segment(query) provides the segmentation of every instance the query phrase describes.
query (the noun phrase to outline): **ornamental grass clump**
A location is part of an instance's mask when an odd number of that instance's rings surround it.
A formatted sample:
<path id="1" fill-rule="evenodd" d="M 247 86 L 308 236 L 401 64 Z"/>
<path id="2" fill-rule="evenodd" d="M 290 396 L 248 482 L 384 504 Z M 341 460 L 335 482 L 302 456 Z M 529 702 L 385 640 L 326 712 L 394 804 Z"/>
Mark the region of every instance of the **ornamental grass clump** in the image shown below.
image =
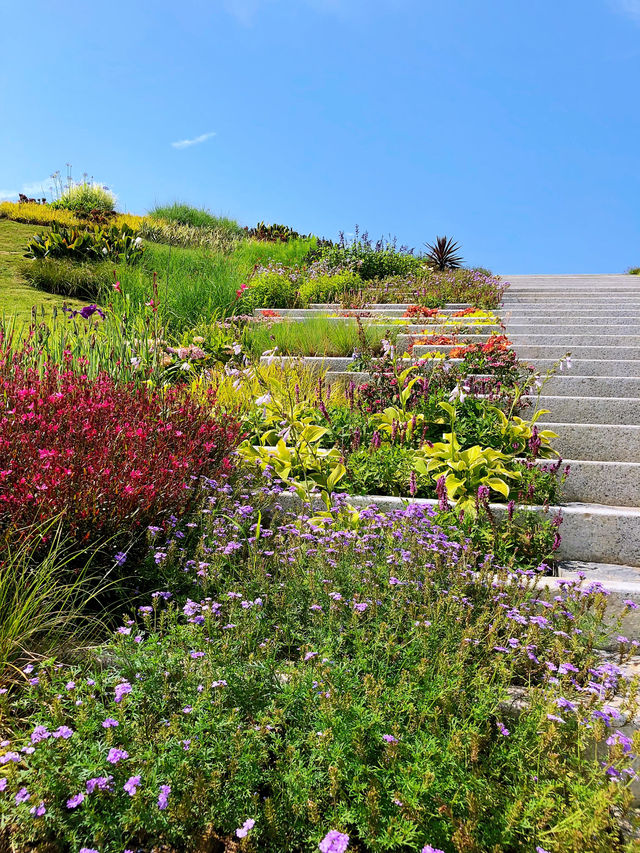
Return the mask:
<path id="1" fill-rule="evenodd" d="M 170 850 L 283 851 L 496 851 L 622 851 L 625 845 L 617 822 L 628 810 L 638 742 L 616 726 L 636 709 L 636 683 L 626 680 L 621 664 L 634 646 L 621 636 L 617 662 L 593 651 L 604 631 L 605 592 L 598 585 L 569 581 L 550 591 L 538 585 L 536 571 L 507 571 L 452 538 L 431 510 L 411 507 L 386 515 L 372 508 L 355 515 L 338 507 L 321 518 L 266 516 L 248 494 L 227 495 L 227 484 L 213 490 L 199 528 L 178 522 L 167 537 L 156 531 L 155 561 L 194 583 L 187 601 L 160 591 L 125 619 L 96 661 L 62 669 L 46 663 L 31 672 L 29 690 L 1 696 L 0 809 L 5 841 L 17 853 L 33 849 Z"/>
<path id="2" fill-rule="evenodd" d="M 3 403 L 0 415 L 0 529 L 4 532 L 59 516 L 63 531 L 82 544 L 96 544 L 109 538 L 112 551 L 128 547 L 148 524 L 160 523 L 170 515 L 188 510 L 198 498 L 200 478 L 213 476 L 229 465 L 228 456 L 239 440 L 239 426 L 235 417 L 217 412 L 213 391 L 202 406 L 182 390 L 171 388 L 155 390 L 125 382 L 119 385 L 104 371 L 92 378 L 51 362 L 38 369 L 23 366 L 20 353 L 5 349 L 0 353 L 0 393 Z"/>

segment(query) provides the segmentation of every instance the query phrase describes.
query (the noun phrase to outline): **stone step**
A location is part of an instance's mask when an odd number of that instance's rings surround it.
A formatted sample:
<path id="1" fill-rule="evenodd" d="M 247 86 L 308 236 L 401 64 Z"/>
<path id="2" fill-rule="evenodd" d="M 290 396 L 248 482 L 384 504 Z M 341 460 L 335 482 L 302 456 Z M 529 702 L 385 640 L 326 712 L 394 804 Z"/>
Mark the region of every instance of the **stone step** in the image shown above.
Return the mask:
<path id="1" fill-rule="evenodd" d="M 565 459 L 562 463 L 570 466 L 570 471 L 562 489 L 561 500 L 568 502 L 580 502 L 597 500 L 604 504 L 640 508 L 640 462 L 627 462 L 576 460 Z M 640 541 L 638 547 L 640 551 Z"/>
<path id="2" fill-rule="evenodd" d="M 518 345 L 517 352 L 520 359 L 526 361 L 535 361 L 540 359 L 556 361 L 570 351 L 572 359 L 585 359 L 596 360 L 609 359 L 626 361 L 627 360 L 640 361 L 640 347 L 611 346 L 593 345 L 565 346 L 561 344 L 551 345 Z M 413 356 L 419 357 L 435 351 L 448 352 L 452 347 L 448 345 L 416 345 L 413 349 Z M 403 352 L 402 345 L 406 347 L 407 341 L 402 341 L 403 335 L 398 335 L 398 349 Z"/>
<path id="3" fill-rule="evenodd" d="M 629 335 L 640 339 L 640 323 L 635 324 L 625 323 L 612 324 L 590 323 L 576 319 L 574 323 L 567 320 L 563 323 L 548 323 L 543 320 L 516 320 L 509 319 L 505 321 L 506 333 L 512 340 L 514 336 L 524 339 L 533 336 L 542 336 L 546 337 L 573 336 L 577 334 L 591 338 L 610 337 L 622 337 L 625 343 L 630 343 L 626 339 Z"/>
<path id="4" fill-rule="evenodd" d="M 570 458 L 575 460 L 635 462 L 640 461 L 640 425 L 576 423 L 558 422 L 546 418 L 538 422 L 540 429 L 549 429 L 559 436 L 553 440 L 553 446 L 563 458 Z"/>
<path id="5" fill-rule="evenodd" d="M 559 376 L 605 376 L 638 378 L 640 374 L 640 365 L 637 360 L 597 359 L 587 359 L 575 358 L 572 354 L 569 368 L 565 365 L 563 370 L 558 373 Z M 557 362 L 557 359 L 547 358 L 529 358 L 523 359 L 534 365 L 539 372 L 543 374 L 552 369 Z M 519 354 L 522 352 L 520 347 Z"/>
<path id="6" fill-rule="evenodd" d="M 567 373 L 559 373 L 549 378 L 544 384 L 543 391 L 546 395 L 559 396 L 582 397 L 633 397 L 640 398 L 640 375 L 636 376 L 617 377 L 613 376 L 586 376 L 574 375 L 572 361 L 572 369 Z"/>
<path id="7" fill-rule="evenodd" d="M 593 329 L 608 329 L 607 334 L 625 333 L 626 328 L 630 333 L 637 334 L 640 324 L 635 322 L 635 317 L 630 320 L 628 312 L 621 312 L 619 316 L 608 316 L 604 319 L 599 313 L 592 316 L 576 315 L 570 311 L 563 315 L 548 314 L 528 315 L 502 314 L 501 319 L 502 323 L 509 328 L 515 328 L 519 332 L 519 327 L 524 326 L 532 329 L 536 328 L 547 331 L 553 334 L 584 327 L 589 331 Z M 560 332 L 551 331 L 559 326 Z"/>
<path id="8" fill-rule="evenodd" d="M 507 309 L 501 308 L 496 314 L 503 323 L 541 323 L 547 325 L 565 325 L 574 322 L 583 322 L 591 324 L 627 324 L 634 321 L 640 315 L 637 311 L 631 312 L 625 309 L 612 309 L 605 314 L 600 310 L 589 311 L 585 309 L 579 311 L 572 309 L 559 311 L 542 308 L 538 310 L 529 309 L 525 310 Z"/>
<path id="9" fill-rule="evenodd" d="M 640 398 L 604 397 L 585 397 L 553 396 L 544 394 L 534 401 L 538 408 L 550 410 L 552 415 L 546 418 L 557 422 L 572 423 L 607 424 L 636 425 L 640 424 Z"/>

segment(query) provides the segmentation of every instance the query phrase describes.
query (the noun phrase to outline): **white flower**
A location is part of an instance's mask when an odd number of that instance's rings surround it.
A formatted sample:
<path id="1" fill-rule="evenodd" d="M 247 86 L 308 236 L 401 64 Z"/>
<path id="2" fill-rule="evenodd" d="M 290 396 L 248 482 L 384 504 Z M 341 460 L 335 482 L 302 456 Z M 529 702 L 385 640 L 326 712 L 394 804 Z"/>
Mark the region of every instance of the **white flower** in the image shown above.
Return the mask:
<path id="1" fill-rule="evenodd" d="M 454 388 L 449 397 L 449 402 L 453 402 L 457 399 L 459 399 L 461 403 L 465 400 L 467 395 L 462 391 L 459 385 Z"/>
<path id="2" fill-rule="evenodd" d="M 135 246 L 138 247 L 142 245 L 142 238 L 138 236 L 135 240 L 134 243 Z"/>
<path id="3" fill-rule="evenodd" d="M 255 402 L 256 406 L 265 406 L 272 401 L 271 395 L 268 393 L 256 399 Z"/>
<path id="4" fill-rule="evenodd" d="M 180 370 L 185 371 L 187 371 L 191 369 L 191 365 L 188 361 L 184 361 L 180 367 Z"/>
<path id="5" fill-rule="evenodd" d="M 105 257 L 108 253 L 107 248 L 105 247 L 103 247 L 102 252 L 102 253 Z"/>
<path id="6" fill-rule="evenodd" d="M 242 351 L 242 345 L 238 343 L 234 343 L 232 347 L 233 352 L 235 355 L 239 355 Z"/>

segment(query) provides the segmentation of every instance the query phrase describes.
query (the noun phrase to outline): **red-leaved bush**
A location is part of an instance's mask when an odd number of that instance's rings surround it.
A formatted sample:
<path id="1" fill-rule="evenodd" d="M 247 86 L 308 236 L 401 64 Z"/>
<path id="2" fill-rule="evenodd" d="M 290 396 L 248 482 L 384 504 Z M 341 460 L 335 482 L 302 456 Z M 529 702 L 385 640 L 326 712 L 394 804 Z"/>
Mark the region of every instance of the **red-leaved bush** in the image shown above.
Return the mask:
<path id="1" fill-rule="evenodd" d="M 227 456 L 240 440 L 240 423 L 232 416 L 216 412 L 213 393 L 206 406 L 198 403 L 184 391 L 174 387 L 155 391 L 130 384 L 116 384 L 107 373 L 91 379 L 49 363 L 42 377 L 35 370 L 22 368 L 19 356 L 6 353 L 0 353 L 0 529 L 29 525 L 60 516 L 64 529 L 78 541 L 89 544 L 111 537 L 120 545 L 151 524 L 159 524 L 170 515 L 185 513 L 197 500 L 202 477 L 213 477 L 229 467 Z"/>

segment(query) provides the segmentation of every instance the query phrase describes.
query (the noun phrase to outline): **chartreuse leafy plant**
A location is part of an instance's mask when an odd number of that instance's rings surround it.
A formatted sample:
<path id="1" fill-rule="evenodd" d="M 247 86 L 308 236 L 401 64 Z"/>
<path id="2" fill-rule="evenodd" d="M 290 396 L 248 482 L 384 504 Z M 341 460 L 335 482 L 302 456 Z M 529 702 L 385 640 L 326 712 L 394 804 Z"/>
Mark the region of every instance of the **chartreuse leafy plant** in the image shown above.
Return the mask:
<path id="1" fill-rule="evenodd" d="M 423 850 L 623 853 L 618 820 L 628 812 L 636 744 L 611 725 L 620 713 L 633 713 L 637 692 L 614 662 L 603 662 L 594 650 L 602 637 L 605 599 L 596 586 L 571 581 L 550 593 L 537 586 L 535 571 L 507 571 L 451 535 L 430 510 L 415 506 L 385 515 L 371 508 L 344 522 L 338 510 L 323 524 L 282 514 L 268 522 L 258 506 L 226 496 L 221 483 L 198 527 L 179 522 L 155 538 L 154 562 L 189 582 L 193 593 L 186 602 L 161 591 L 131 614 L 96 656 L 62 669 L 47 662 L 27 672 L 28 690 L 0 695 L 3 732 L 0 774 L 0 843 L 12 850 L 96 850 L 107 853 L 125 850 L 330 851 L 339 836 L 342 851 L 416 853 Z M 520 685 L 521 709 L 514 713 L 511 689 Z"/>
<path id="2" fill-rule="evenodd" d="M 259 444 L 255 445 L 252 438 L 244 441 L 238 449 L 239 456 L 250 462 L 258 462 L 263 471 L 270 466 L 282 481 L 293 486 L 301 498 L 307 498 L 312 488 L 319 488 L 325 503 L 330 506 L 330 497 L 346 473 L 339 450 L 335 448 L 327 449 L 320 447 L 320 443 L 329 431 L 328 427 L 318 423 L 319 412 L 311 407 L 306 399 L 300 402 L 296 399 L 296 392 L 273 376 L 266 377 L 257 370 L 255 374 L 265 393 L 255 401 L 256 408 L 263 412 L 256 412 L 260 425 Z"/>

